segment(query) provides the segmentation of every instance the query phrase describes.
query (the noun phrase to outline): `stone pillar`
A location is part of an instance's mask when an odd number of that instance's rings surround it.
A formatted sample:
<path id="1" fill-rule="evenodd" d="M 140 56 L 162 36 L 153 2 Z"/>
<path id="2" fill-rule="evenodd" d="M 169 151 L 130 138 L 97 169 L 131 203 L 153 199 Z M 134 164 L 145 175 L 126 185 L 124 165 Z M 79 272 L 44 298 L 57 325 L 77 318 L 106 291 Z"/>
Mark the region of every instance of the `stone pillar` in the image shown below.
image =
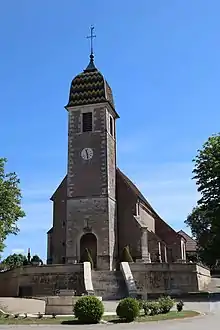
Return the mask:
<path id="1" fill-rule="evenodd" d="M 165 244 L 164 247 L 164 262 L 167 263 L 168 262 L 167 257 L 167 248 Z"/>
<path id="2" fill-rule="evenodd" d="M 161 252 L 161 243 L 162 242 L 158 241 L 158 262 L 162 263 Z"/>
<path id="3" fill-rule="evenodd" d="M 53 257 L 53 253 L 52 249 L 53 251 L 52 242 L 52 231 L 51 231 L 47 233 L 47 264 L 51 264 L 53 260 L 52 257 Z"/>
<path id="4" fill-rule="evenodd" d="M 185 246 L 185 242 L 182 238 L 181 240 L 181 259 L 184 261 L 186 261 L 186 253 Z"/>
<path id="5" fill-rule="evenodd" d="M 147 228 L 141 228 L 142 233 L 141 238 L 141 248 L 142 260 L 147 263 L 151 263 L 150 256 L 148 248 L 148 233 Z"/>

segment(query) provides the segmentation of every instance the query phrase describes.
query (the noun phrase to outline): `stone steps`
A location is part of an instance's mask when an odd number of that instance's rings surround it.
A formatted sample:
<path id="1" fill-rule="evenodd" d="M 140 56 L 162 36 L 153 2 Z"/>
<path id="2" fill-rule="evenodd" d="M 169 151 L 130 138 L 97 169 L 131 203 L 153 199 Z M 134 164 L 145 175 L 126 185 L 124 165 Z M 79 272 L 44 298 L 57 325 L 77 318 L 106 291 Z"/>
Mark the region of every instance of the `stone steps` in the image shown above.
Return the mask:
<path id="1" fill-rule="evenodd" d="M 92 271 L 92 280 L 95 293 L 96 296 L 101 296 L 103 300 L 118 300 L 128 296 L 126 285 L 122 274 L 120 271 Z"/>

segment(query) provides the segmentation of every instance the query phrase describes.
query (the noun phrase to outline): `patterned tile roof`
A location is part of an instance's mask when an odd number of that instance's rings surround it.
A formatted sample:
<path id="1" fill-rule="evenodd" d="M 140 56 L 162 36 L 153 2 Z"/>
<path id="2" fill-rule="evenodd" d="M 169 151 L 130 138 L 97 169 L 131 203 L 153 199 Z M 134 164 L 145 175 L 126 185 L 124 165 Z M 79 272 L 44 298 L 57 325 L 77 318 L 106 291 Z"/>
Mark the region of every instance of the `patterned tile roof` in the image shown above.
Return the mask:
<path id="1" fill-rule="evenodd" d="M 74 78 L 71 84 L 68 104 L 67 104 L 66 108 L 73 106 L 76 106 L 92 104 L 105 102 L 109 102 L 114 109 L 114 103 L 112 91 L 106 80 L 105 80 L 103 76 L 97 69 L 94 64 L 93 55 L 91 55 L 89 64 L 85 70 Z"/>

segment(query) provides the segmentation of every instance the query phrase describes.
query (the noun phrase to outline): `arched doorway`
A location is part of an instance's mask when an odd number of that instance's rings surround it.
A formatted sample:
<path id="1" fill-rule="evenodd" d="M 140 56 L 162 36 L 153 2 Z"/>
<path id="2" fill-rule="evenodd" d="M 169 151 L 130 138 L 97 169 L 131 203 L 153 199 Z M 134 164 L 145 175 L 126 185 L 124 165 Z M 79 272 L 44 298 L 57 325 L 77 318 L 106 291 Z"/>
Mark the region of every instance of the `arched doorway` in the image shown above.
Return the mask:
<path id="1" fill-rule="evenodd" d="M 96 269 L 97 261 L 97 240 L 96 236 L 92 233 L 87 233 L 83 235 L 80 240 L 80 258 L 81 260 L 84 253 L 85 253 L 85 249 L 88 249 L 90 253 L 93 260 L 94 266 Z"/>

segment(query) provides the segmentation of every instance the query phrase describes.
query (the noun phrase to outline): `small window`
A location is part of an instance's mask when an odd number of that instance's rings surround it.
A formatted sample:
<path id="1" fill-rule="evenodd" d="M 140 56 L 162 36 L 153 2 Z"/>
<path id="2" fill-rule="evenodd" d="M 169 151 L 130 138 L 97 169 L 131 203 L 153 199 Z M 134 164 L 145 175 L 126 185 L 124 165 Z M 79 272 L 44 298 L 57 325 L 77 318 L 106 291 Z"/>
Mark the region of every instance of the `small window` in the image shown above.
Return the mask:
<path id="1" fill-rule="evenodd" d="M 83 132 L 93 131 L 92 130 L 92 112 L 87 112 L 89 113 L 83 113 L 82 119 L 83 123 L 82 124 L 82 128 Z"/>
<path id="2" fill-rule="evenodd" d="M 62 264 L 66 264 L 65 263 L 66 258 L 64 257 L 62 257 Z"/>
<path id="3" fill-rule="evenodd" d="M 113 119 L 110 115 L 110 133 L 113 137 L 114 135 L 113 123 Z"/>

